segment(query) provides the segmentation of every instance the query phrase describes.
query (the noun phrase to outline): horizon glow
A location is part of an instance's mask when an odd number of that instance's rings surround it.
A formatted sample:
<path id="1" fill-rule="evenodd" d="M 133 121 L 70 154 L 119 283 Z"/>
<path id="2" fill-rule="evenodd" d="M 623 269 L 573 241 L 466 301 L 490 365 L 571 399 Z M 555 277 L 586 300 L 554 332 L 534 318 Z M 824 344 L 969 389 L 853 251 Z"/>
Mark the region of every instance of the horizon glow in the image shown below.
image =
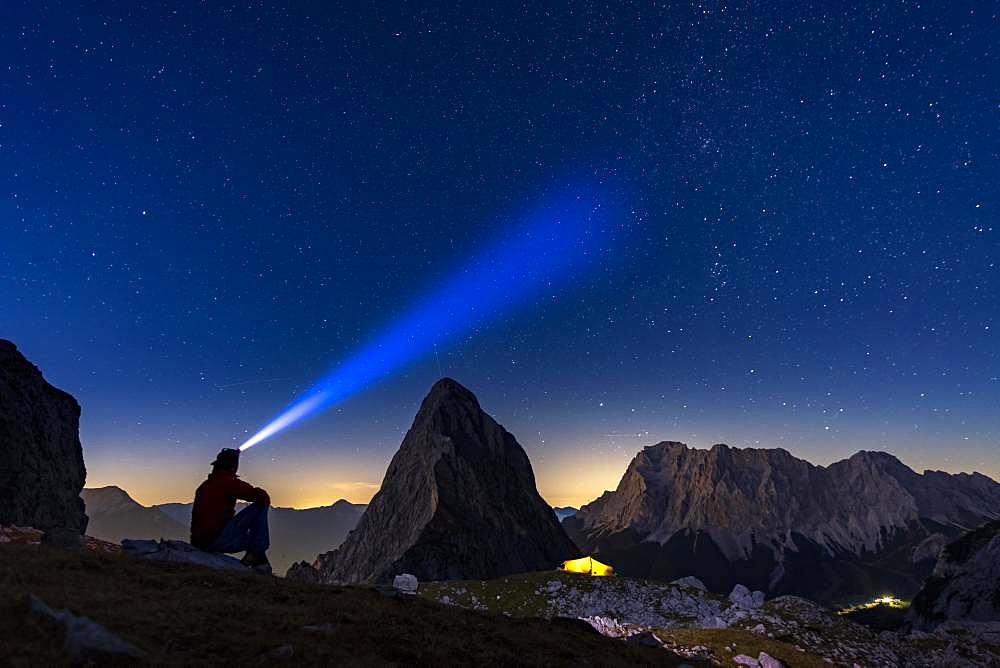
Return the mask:
<path id="1" fill-rule="evenodd" d="M 505 234 L 471 261 L 448 276 L 425 296 L 417 300 L 396 319 L 315 383 L 241 445 L 239 449 L 244 451 L 308 417 L 319 413 L 431 351 L 436 345 L 453 341 L 531 297 L 572 276 L 574 271 L 594 261 L 604 242 L 612 237 L 617 219 L 623 212 L 605 188 L 593 183 L 584 183 L 549 197 L 518 219 L 514 231 Z"/>

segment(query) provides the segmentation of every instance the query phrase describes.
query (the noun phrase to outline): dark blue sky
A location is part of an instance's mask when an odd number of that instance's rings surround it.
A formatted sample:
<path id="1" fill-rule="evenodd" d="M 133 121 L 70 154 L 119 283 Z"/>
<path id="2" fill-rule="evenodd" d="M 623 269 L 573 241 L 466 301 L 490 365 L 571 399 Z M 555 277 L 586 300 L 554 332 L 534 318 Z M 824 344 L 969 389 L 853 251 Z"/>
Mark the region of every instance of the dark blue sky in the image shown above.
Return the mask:
<path id="1" fill-rule="evenodd" d="M 998 221 L 1000 158 L 1000 10 L 986 2 L 581 4 L 493 7 L 336 7 L 329 3 L 175 3 L 126 9 L 102 3 L 13 3 L 5 7 L 0 78 L 0 336 L 12 339 L 54 382 L 79 398 L 89 484 L 119 483 L 145 502 L 187 498 L 219 446 L 238 444 L 433 285 L 510 228 L 512 215 L 577 174 L 612 184 L 631 212 L 596 266 L 349 400 L 247 453 L 243 472 L 285 504 L 306 505 L 371 495 L 427 387 L 443 372 L 465 383 L 527 449 L 549 502 L 580 504 L 615 484 L 629 458 L 643 445 L 662 440 L 780 447 L 823 464 L 861 449 L 888 449 L 913 466 L 1000 474 Z"/>

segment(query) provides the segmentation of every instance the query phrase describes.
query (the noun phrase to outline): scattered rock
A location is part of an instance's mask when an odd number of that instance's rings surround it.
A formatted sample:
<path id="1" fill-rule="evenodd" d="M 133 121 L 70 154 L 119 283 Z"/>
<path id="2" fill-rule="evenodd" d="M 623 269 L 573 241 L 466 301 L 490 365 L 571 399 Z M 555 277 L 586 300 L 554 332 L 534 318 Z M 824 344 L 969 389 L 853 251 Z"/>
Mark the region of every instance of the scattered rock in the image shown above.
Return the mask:
<path id="1" fill-rule="evenodd" d="M 589 624 L 600 633 L 606 637 L 617 638 L 622 638 L 631 635 L 631 632 L 615 619 L 601 616 L 594 616 L 581 618 L 581 619 Z"/>
<path id="2" fill-rule="evenodd" d="M 117 555 L 121 554 L 122 550 L 120 545 L 85 535 L 83 538 L 83 545 L 85 550 L 94 553 L 108 555 Z"/>
<path id="3" fill-rule="evenodd" d="M 37 545 L 42 544 L 44 532 L 33 527 L 5 526 L 0 525 L 0 544 Z M 89 552 L 108 555 L 118 554 L 122 551 L 119 545 L 94 538 L 90 536 L 83 536 L 81 542 L 82 547 Z M 76 534 L 71 531 L 71 536 Z"/>
<path id="4" fill-rule="evenodd" d="M 29 594 L 27 600 L 28 618 L 60 638 L 64 654 L 74 663 L 103 663 L 128 659 L 138 659 L 144 656 L 142 651 L 111 633 L 101 625 L 85 617 L 77 616 L 65 609 L 53 610 L 38 598 Z"/>
<path id="5" fill-rule="evenodd" d="M 32 527 L 10 526 L 0 526 L 0 544 L 5 543 L 31 545 L 36 545 L 40 544 L 42 538 L 43 532 Z"/>
<path id="6" fill-rule="evenodd" d="M 784 664 L 779 660 L 764 652 L 760 652 L 758 659 L 759 668 L 784 668 Z"/>
<path id="7" fill-rule="evenodd" d="M 733 657 L 733 661 L 738 665 L 747 666 L 753 668 L 784 668 L 784 664 L 779 660 L 764 652 L 760 652 L 757 658 L 742 654 Z"/>
<path id="8" fill-rule="evenodd" d="M 765 634 L 766 630 L 763 624 L 758 624 L 751 629 L 750 629 L 753 633 L 760 634 Z"/>
<path id="9" fill-rule="evenodd" d="M 546 584 L 545 589 L 546 592 L 551 594 L 556 592 L 562 587 L 562 583 L 558 580 L 551 580 Z"/>
<path id="10" fill-rule="evenodd" d="M 761 591 L 756 591 L 752 592 L 745 586 L 741 584 L 737 584 L 729 595 L 729 599 L 736 607 L 748 610 L 754 610 L 760 608 L 763 604 L 765 600 L 765 594 Z"/>
<path id="11" fill-rule="evenodd" d="M 122 553 L 129 556 L 156 561 L 163 561 L 201 566 L 218 570 L 246 570 L 245 566 L 237 559 L 227 555 L 202 551 L 183 541 L 171 540 L 160 540 L 162 541 L 123 539 L 122 544 Z"/>
<path id="12" fill-rule="evenodd" d="M 409 595 L 414 595 L 417 593 L 418 585 L 418 580 L 413 574 L 404 573 L 395 576 L 393 580 L 393 588 L 401 593 Z"/>
<path id="13" fill-rule="evenodd" d="M 703 591 L 707 591 L 706 585 L 699 579 L 693 576 L 687 576 L 672 581 L 670 584 L 683 587 L 687 587 Z"/>

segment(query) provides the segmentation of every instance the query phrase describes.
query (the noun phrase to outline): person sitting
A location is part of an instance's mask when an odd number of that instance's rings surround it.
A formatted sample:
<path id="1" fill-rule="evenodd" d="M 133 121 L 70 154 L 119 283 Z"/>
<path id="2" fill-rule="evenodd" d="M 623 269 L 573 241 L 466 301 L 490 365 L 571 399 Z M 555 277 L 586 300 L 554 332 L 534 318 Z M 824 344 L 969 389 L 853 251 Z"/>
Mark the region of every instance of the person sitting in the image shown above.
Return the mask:
<path id="1" fill-rule="evenodd" d="M 212 463 L 213 470 L 196 490 L 192 512 L 190 532 L 192 545 L 206 551 L 220 553 L 246 552 L 241 563 L 259 572 L 270 573 L 271 568 L 265 552 L 270 548 L 268 521 L 270 501 L 268 493 L 241 480 L 237 476 L 240 450 L 224 448 Z M 237 500 L 249 501 L 249 505 L 235 514 Z"/>

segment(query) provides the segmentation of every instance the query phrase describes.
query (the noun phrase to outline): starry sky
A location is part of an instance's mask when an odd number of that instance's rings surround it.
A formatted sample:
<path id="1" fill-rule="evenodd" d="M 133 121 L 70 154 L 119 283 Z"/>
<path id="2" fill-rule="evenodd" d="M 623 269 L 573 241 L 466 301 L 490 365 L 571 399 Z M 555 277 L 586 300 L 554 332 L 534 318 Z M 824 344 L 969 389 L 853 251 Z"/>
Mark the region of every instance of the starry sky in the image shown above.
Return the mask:
<path id="1" fill-rule="evenodd" d="M 57 385 L 78 397 L 89 485 L 119 484 L 144 503 L 189 499 L 219 447 L 237 445 L 445 275 L 508 230 L 511 215 L 573 173 L 615 184 L 628 212 L 597 264 L 308 421 L 246 452 L 241 473 L 286 506 L 370 499 L 428 387 L 443 374 L 476 391 L 484 408 L 516 435 L 532 459 L 540 491 L 553 505 L 580 504 L 613 487 L 639 448 L 663 440 L 783 448 L 822 465 L 864 449 L 888 450 L 913 467 L 1000 474 L 1000 299 L 998 284 L 1000 187 L 1000 8 L 986 2 L 869 2 L 467 3 L 346 5 L 324 2 L 6 3 L 0 48 L 0 329 Z"/>

